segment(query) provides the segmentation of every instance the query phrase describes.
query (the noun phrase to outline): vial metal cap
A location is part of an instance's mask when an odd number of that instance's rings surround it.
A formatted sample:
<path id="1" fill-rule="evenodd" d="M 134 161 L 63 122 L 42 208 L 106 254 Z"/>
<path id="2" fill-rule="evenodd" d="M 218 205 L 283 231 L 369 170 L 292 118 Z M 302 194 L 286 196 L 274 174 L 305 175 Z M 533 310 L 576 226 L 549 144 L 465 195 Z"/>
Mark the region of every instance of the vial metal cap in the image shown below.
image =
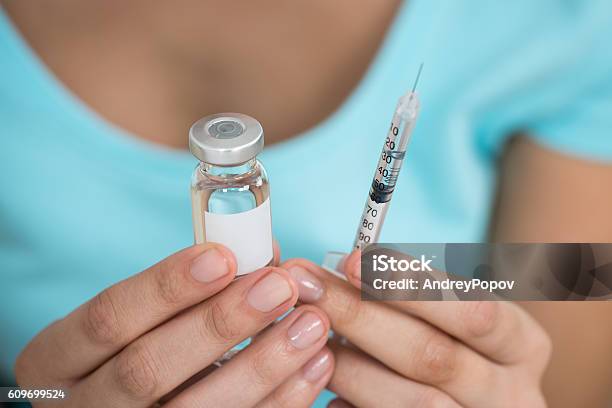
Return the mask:
<path id="1" fill-rule="evenodd" d="M 201 161 L 211 164 L 225 166 L 243 163 L 253 158 L 264 149 L 264 135 L 262 126 L 257 120 L 247 115 L 236 113 L 220 113 L 207 116 L 194 123 L 189 132 L 189 146 L 191 153 Z"/>

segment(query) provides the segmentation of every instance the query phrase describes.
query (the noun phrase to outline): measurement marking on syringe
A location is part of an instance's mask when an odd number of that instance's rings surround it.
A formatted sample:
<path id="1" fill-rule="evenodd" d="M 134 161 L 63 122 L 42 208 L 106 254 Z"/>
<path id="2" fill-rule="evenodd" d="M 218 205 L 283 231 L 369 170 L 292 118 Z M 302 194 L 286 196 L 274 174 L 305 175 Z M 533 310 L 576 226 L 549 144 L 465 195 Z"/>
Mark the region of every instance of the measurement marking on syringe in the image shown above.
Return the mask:
<path id="1" fill-rule="evenodd" d="M 407 145 L 418 115 L 419 104 L 415 90 L 418 83 L 423 65 L 421 63 L 414 85 L 413 90 L 401 98 L 396 109 L 378 161 L 364 210 L 362 214 L 360 224 L 355 238 L 354 247 L 359 249 L 364 244 L 377 242 L 389 204 L 393 195 L 405 154 Z"/>

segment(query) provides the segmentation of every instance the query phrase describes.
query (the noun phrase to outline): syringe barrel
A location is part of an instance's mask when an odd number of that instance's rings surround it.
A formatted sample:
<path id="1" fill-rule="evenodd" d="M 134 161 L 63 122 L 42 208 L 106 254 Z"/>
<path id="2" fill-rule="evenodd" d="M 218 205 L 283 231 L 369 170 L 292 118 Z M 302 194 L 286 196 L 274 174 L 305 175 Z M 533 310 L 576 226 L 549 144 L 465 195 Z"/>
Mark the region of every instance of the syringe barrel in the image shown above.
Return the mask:
<path id="1" fill-rule="evenodd" d="M 406 149 L 412 133 L 419 111 L 419 104 L 418 97 L 413 91 L 400 98 L 397 106 L 376 167 L 368 196 L 354 242 L 354 248 L 360 248 L 366 244 L 377 242 L 384 223 L 385 216 L 393 194 L 405 155 Z"/>

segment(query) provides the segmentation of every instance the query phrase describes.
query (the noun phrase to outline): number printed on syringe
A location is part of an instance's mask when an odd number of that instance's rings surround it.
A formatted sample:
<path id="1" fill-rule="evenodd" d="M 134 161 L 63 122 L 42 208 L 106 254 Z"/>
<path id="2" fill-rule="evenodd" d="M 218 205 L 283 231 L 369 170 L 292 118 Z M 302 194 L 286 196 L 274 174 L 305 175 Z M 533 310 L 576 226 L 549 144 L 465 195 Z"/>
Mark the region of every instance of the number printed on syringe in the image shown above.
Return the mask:
<path id="1" fill-rule="evenodd" d="M 419 110 L 419 104 L 415 89 L 422 67 L 421 67 L 412 91 L 401 97 L 396 108 L 394 116 L 380 156 L 360 223 L 355 239 L 354 248 L 361 249 L 364 245 L 377 242 L 379 237 L 390 202 L 396 185 L 407 147 Z"/>

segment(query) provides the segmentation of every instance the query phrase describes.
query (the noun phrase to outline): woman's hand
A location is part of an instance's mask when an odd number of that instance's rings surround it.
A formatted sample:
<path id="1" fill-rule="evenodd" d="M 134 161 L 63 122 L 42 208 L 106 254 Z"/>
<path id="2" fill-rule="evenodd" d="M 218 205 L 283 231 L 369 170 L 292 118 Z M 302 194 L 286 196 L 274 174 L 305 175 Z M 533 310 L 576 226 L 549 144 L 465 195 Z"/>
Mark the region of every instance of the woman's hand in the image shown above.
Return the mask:
<path id="1" fill-rule="evenodd" d="M 540 387 L 541 376 L 548 362 L 551 350 L 550 340 L 541 327 L 525 312 L 515 304 L 500 301 L 496 302 L 364 302 L 360 301 L 360 254 L 357 250 L 343 261 L 343 269 L 349 283 L 342 281 L 307 260 L 290 260 L 282 266 L 291 273 L 298 283 L 302 301 L 316 305 L 326 312 L 336 333 L 347 338 L 350 344 L 332 343 L 336 361 L 336 367 L 329 386 L 343 400 L 360 407 L 395 407 L 399 406 L 420 407 L 545 407 Z M 339 401 L 331 405 L 346 406 L 345 402 Z"/>
<path id="2" fill-rule="evenodd" d="M 105 290 L 64 318 L 51 324 L 32 340 L 18 358 L 15 369 L 17 380 L 22 388 L 64 388 L 68 395 L 64 407 L 150 407 L 161 399 L 170 407 L 219 407 L 276 406 L 307 407 L 330 379 L 334 358 L 325 346 L 329 324 L 324 312 L 312 306 L 300 307 L 256 337 L 252 344 L 220 368 L 202 378 L 202 372 L 234 345 L 259 332 L 294 305 L 298 296 L 298 289 L 285 269 L 274 267 L 263 268 L 232 283 L 236 270 L 236 262 L 230 251 L 219 245 L 198 245 L 179 252 L 146 270 Z"/>

